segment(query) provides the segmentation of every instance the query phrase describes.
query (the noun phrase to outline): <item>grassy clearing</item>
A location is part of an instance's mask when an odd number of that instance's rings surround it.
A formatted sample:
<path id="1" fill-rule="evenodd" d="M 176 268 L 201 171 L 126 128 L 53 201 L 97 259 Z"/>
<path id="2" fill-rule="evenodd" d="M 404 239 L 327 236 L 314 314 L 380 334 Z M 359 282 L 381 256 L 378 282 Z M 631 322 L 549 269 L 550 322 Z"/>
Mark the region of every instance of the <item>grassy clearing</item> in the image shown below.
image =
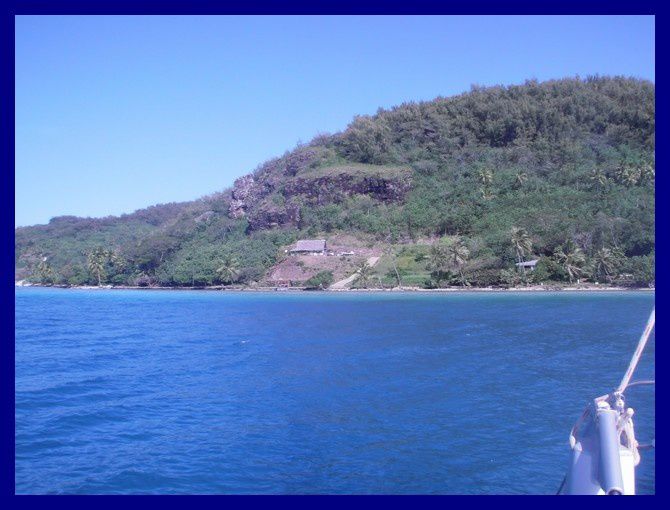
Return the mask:
<path id="1" fill-rule="evenodd" d="M 298 174 L 298 177 L 315 179 L 325 177 L 334 177 L 340 175 L 349 175 L 361 178 L 382 178 L 386 180 L 392 180 L 404 178 L 411 174 L 411 169 L 407 167 L 383 165 L 355 164 L 338 165 L 318 167 L 313 169 L 309 168 L 304 170 Z"/>
<path id="2" fill-rule="evenodd" d="M 396 287 L 398 283 L 393 261 L 401 279 L 402 286 L 424 287 L 430 278 L 430 271 L 428 267 L 428 252 L 430 247 L 426 245 L 393 245 L 390 253 L 383 254 L 371 272 L 367 287 L 372 288 L 381 286 L 386 287 Z M 354 283 L 353 287 L 359 288 L 363 285 Z"/>

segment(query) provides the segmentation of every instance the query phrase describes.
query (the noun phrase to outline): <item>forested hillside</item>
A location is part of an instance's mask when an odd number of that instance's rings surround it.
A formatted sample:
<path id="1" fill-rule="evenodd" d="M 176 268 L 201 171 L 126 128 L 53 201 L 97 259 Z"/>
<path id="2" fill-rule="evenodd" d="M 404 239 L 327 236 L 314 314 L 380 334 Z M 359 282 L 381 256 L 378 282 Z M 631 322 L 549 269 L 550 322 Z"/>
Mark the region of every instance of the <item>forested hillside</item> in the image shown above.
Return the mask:
<path id="1" fill-rule="evenodd" d="M 513 285 L 526 282 L 585 281 L 644 286 L 654 283 L 654 177 L 655 89 L 652 83 L 635 79 L 598 77 L 526 83 L 521 86 L 477 88 L 459 96 L 418 103 L 408 103 L 368 116 L 356 117 L 343 133 L 319 136 L 238 179 L 233 188 L 187 203 L 158 205 L 123 216 L 97 219 L 58 216 L 48 224 L 16 229 L 16 278 L 48 284 L 109 284 L 187 286 L 226 284 L 263 284 L 270 269 L 285 257 L 284 250 L 296 239 L 348 235 L 384 254 L 378 269 L 363 268 L 357 286 L 389 285 L 407 283 L 429 287 L 449 285 Z M 540 260 L 531 275 L 517 270 L 514 263 L 532 259 Z M 375 278 L 368 278 L 367 273 L 383 271 Z"/>

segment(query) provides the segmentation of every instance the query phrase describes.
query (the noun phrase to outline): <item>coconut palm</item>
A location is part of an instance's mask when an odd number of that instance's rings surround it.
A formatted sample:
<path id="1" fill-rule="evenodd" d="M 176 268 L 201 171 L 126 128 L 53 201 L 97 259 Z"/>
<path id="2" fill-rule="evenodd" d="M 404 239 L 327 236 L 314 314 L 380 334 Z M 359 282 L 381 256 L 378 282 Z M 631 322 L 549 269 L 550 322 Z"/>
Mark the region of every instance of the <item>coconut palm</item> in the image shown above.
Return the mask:
<path id="1" fill-rule="evenodd" d="M 448 257 L 447 252 L 444 245 L 436 241 L 431 247 L 429 252 L 428 263 L 430 269 L 434 271 L 443 271 L 448 263 Z"/>
<path id="2" fill-rule="evenodd" d="M 449 266 L 457 271 L 460 277 L 461 283 L 464 287 L 467 284 L 464 273 L 464 267 L 467 262 L 470 252 L 468 248 L 460 237 L 456 237 L 446 248 L 447 261 Z"/>
<path id="3" fill-rule="evenodd" d="M 387 272 L 387 276 L 395 277 L 398 287 L 402 287 L 402 277 L 397 265 L 396 257 L 393 245 L 389 244 L 385 250 L 385 253 L 392 266 L 392 271 Z M 391 238 L 390 231 L 390 226 L 389 229 L 389 239 Z"/>
<path id="4" fill-rule="evenodd" d="M 655 179 L 655 167 L 651 164 L 648 163 L 643 165 L 640 169 L 640 180 L 644 182 L 649 182 L 653 183 Z"/>
<path id="5" fill-rule="evenodd" d="M 103 281 L 107 278 L 106 265 L 109 259 L 109 251 L 100 246 L 99 247 L 94 248 L 87 253 L 87 266 L 88 270 L 97 281 L 98 286 L 101 286 Z"/>
<path id="6" fill-rule="evenodd" d="M 225 255 L 219 262 L 217 267 L 216 272 L 221 282 L 225 284 L 229 284 L 234 282 L 238 275 L 239 265 L 236 259 L 230 255 Z"/>
<path id="7" fill-rule="evenodd" d="M 493 197 L 493 194 L 490 188 L 493 182 L 493 172 L 488 169 L 480 169 L 477 174 L 478 180 L 482 184 L 481 193 L 483 198 L 487 200 Z"/>
<path id="8" fill-rule="evenodd" d="M 532 253 L 532 241 L 529 234 L 525 229 L 517 227 L 513 227 L 510 231 L 510 238 L 515 251 L 517 261 L 525 282 L 526 276 L 526 268 L 522 264 L 525 260 L 525 255 Z"/>
<path id="9" fill-rule="evenodd" d="M 613 276 L 619 268 L 621 263 L 621 253 L 617 250 L 604 247 L 598 250 L 597 250 L 593 257 L 593 275 L 596 280 L 604 279 L 609 282 L 611 282 Z"/>
<path id="10" fill-rule="evenodd" d="M 487 169 L 480 169 L 477 174 L 479 180 L 482 185 L 486 188 L 488 187 L 492 184 L 493 180 L 493 173 L 491 170 Z"/>
<path id="11" fill-rule="evenodd" d="M 527 173 L 523 171 L 518 171 L 515 176 L 515 183 L 517 187 L 521 187 L 527 181 L 528 177 Z"/>
<path id="12" fill-rule="evenodd" d="M 608 181 L 608 177 L 602 169 L 596 167 L 591 173 L 589 178 L 595 186 L 602 189 L 606 187 Z"/>
<path id="13" fill-rule="evenodd" d="M 639 181 L 641 176 L 641 172 L 640 168 L 635 167 L 631 165 L 625 164 L 618 167 L 615 172 L 615 176 L 618 182 L 628 187 L 635 186 Z"/>
<path id="14" fill-rule="evenodd" d="M 448 270 L 449 260 L 449 256 L 445 245 L 440 243 L 439 240 L 433 243 L 430 249 L 428 259 L 428 267 L 431 271 L 433 276 L 437 278 L 438 282 L 444 279 Z"/>
<path id="15" fill-rule="evenodd" d="M 372 267 L 367 262 L 363 262 L 357 269 L 357 276 L 356 281 L 359 285 L 363 287 L 367 287 L 370 278 L 372 274 Z"/>
<path id="16" fill-rule="evenodd" d="M 568 275 L 569 279 L 571 283 L 577 278 L 584 274 L 584 269 L 583 267 L 586 261 L 586 257 L 581 249 L 572 243 L 569 244 L 569 245 L 559 248 L 554 255 L 556 261 L 565 271 Z"/>
<path id="17" fill-rule="evenodd" d="M 107 261 L 113 268 L 115 273 L 123 273 L 127 267 L 127 263 L 125 258 L 117 251 L 111 250 L 107 250 Z"/>
<path id="18" fill-rule="evenodd" d="M 492 199 L 494 196 L 493 192 L 489 189 L 491 188 L 481 188 L 481 190 L 480 190 L 482 198 L 486 200 Z"/>
<path id="19" fill-rule="evenodd" d="M 510 231 L 510 238 L 516 254 L 517 262 L 520 263 L 524 262 L 526 255 L 532 253 L 532 241 L 529 234 L 525 229 L 517 227 L 513 227 Z"/>
<path id="20" fill-rule="evenodd" d="M 45 255 L 41 260 L 37 266 L 36 271 L 37 276 L 40 282 L 49 284 L 54 283 L 55 275 L 53 270 L 47 261 L 47 257 Z"/>

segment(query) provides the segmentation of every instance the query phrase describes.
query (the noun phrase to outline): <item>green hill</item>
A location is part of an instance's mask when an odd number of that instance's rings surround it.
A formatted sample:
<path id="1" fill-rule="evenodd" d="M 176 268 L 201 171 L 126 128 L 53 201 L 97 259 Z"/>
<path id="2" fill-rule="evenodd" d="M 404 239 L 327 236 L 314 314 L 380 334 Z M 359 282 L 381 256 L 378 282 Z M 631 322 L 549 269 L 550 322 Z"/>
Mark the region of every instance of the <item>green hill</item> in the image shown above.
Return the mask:
<path id="1" fill-rule="evenodd" d="M 63 284 L 123 284 L 181 286 L 265 282 L 269 270 L 283 259 L 286 247 L 297 239 L 345 235 L 384 254 L 376 279 L 391 284 L 405 270 L 413 284 L 426 286 L 515 284 L 521 280 L 544 281 L 588 280 L 646 286 L 654 281 L 654 178 L 655 88 L 651 82 L 627 78 L 595 77 L 526 83 L 521 86 L 477 88 L 458 96 L 402 105 L 373 115 L 356 117 L 344 132 L 319 137 L 259 166 L 254 172 L 237 180 L 233 188 L 192 202 L 154 206 L 127 215 L 97 219 L 57 216 L 47 224 L 16 229 L 16 279 Z M 537 270 L 525 275 L 515 270 L 515 262 L 522 259 L 539 259 Z"/>

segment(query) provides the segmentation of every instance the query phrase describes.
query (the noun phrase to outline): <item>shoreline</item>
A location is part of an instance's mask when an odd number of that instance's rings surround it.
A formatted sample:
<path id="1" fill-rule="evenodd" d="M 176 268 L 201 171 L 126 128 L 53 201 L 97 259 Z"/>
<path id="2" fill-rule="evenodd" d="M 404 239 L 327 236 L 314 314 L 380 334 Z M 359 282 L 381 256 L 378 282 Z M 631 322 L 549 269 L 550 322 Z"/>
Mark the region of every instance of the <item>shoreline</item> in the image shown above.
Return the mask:
<path id="1" fill-rule="evenodd" d="M 522 287 L 455 287 L 431 289 L 415 287 L 376 288 L 354 289 L 350 288 L 336 289 L 309 289 L 298 287 L 275 287 L 269 286 L 247 287 L 214 286 L 188 287 L 144 286 L 113 285 L 93 286 L 44 285 L 36 284 L 20 284 L 15 281 L 15 287 L 30 288 L 55 288 L 67 290 L 132 290 L 165 291 L 251 292 L 326 293 L 513 293 L 536 292 L 655 292 L 655 287 L 628 287 L 597 285 L 537 285 Z"/>

